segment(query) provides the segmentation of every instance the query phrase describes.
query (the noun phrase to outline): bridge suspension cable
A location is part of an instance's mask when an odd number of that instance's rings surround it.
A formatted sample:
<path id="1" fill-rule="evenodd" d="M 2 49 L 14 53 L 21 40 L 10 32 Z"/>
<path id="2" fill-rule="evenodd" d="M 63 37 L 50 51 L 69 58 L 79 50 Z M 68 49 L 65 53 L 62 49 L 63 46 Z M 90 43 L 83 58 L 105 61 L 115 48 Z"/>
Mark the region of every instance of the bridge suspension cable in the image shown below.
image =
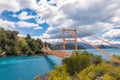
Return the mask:
<path id="1" fill-rule="evenodd" d="M 112 55 L 105 51 L 101 49 L 96 46 L 93 45 L 82 38 L 73 34 L 71 35 L 74 36 L 75 36 L 79 39 L 85 43 L 89 45 L 97 50 L 110 58 L 114 61 L 120 63 L 120 60 L 116 58 Z"/>
<path id="2" fill-rule="evenodd" d="M 86 32 L 82 31 L 81 32 L 81 33 L 91 36 L 94 38 L 95 38 L 101 41 L 109 44 L 113 46 L 113 47 L 120 48 L 120 46 L 114 44 L 108 41 L 106 41 L 98 37 Z"/>
<path id="3" fill-rule="evenodd" d="M 69 43 L 71 41 L 76 42 L 76 46 L 75 47 L 77 51 L 77 39 L 79 39 L 85 43 L 89 45 L 97 50 L 110 58 L 114 61 L 120 63 L 120 60 L 116 58 L 112 55 L 107 52 L 92 44 L 80 37 L 76 35 L 76 29 L 72 30 L 74 29 L 63 29 L 62 33 L 63 41 L 63 48 L 65 51 L 65 44 L 68 40 Z M 65 57 L 66 59 L 66 55 L 69 53 L 67 52 L 63 52 L 55 50 L 52 50 L 47 49 L 43 50 L 44 52 L 54 55 L 58 56 L 64 59 Z M 75 39 L 72 40 L 68 39 L 70 40 L 66 39 L 65 33 L 67 32 L 67 35 L 68 33 L 70 37 L 70 35 Z M 106 41 L 105 41 L 101 39 L 97 38 L 98 39 L 102 41 L 106 42 Z M 107 41 L 108 42 L 106 43 L 111 43 L 109 42 Z M 87 32 L 86 34 L 88 35 Z M 72 32 L 73 30 L 73 34 Z M 95 36 L 94 38 L 96 38 Z M 90 34 L 89 33 L 89 35 L 90 35 Z M 112 45 L 113 45 L 113 44 L 112 43 Z M 44 48 L 44 45 L 43 46 Z M 115 46 L 115 45 L 114 44 L 114 46 Z"/>

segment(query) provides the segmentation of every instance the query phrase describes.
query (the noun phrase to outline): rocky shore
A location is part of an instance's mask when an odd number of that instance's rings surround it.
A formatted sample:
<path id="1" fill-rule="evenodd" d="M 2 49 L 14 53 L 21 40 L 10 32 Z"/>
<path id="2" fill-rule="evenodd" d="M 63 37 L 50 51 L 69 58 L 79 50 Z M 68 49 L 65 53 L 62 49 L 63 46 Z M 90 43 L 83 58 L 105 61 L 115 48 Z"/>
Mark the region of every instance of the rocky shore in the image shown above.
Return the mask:
<path id="1" fill-rule="evenodd" d="M 50 73 L 46 73 L 46 74 L 36 76 L 34 80 L 48 80 L 49 76 Z"/>

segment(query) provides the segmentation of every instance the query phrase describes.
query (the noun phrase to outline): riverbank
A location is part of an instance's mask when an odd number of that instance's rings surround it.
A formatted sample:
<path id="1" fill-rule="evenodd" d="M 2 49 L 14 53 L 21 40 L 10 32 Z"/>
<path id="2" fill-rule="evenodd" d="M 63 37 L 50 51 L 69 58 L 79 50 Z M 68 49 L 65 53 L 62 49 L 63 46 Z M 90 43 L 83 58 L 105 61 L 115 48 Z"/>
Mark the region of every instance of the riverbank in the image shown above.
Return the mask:
<path id="1" fill-rule="evenodd" d="M 94 80 L 119 80 L 120 78 L 120 74 L 119 76 L 120 70 L 120 63 L 115 62 L 110 60 L 104 60 L 102 57 L 91 54 L 86 51 L 83 52 L 75 52 L 75 54 L 74 54 L 70 57 L 65 59 L 63 65 L 59 66 L 55 66 L 54 70 L 49 73 L 42 75 L 40 75 L 34 78 L 34 80 L 49 80 L 47 79 L 52 80 L 87 80 L 85 79 Z M 111 75 L 112 74 L 114 75 Z"/>
<path id="2" fill-rule="evenodd" d="M 36 76 L 34 79 L 35 80 L 48 80 L 50 73 L 44 73 L 46 74 Z"/>
<path id="3" fill-rule="evenodd" d="M 35 54 L 29 55 L 24 54 L 14 55 L 6 55 L 4 51 L 3 53 L 1 53 L 0 57 L 17 57 L 22 56 L 20 57 L 24 56 L 22 57 L 27 56 L 29 57 L 30 56 L 46 56 L 48 55 L 43 53 L 39 54 Z"/>
<path id="4" fill-rule="evenodd" d="M 23 55 L 27 56 L 42 55 L 43 55 L 41 51 L 43 47 L 44 44 L 49 44 L 47 43 L 43 43 L 41 39 L 36 39 L 30 38 L 32 37 L 28 34 L 27 33 L 26 37 L 22 37 L 18 36 L 19 32 L 17 31 L 5 30 L 4 28 L 0 28 L 0 56 L 4 57 L 7 56 L 25 56 Z"/>
<path id="5" fill-rule="evenodd" d="M 34 79 L 35 80 L 48 80 L 50 76 L 50 72 L 48 73 L 44 73 L 46 74 L 36 76 Z M 111 65 L 115 67 L 120 67 L 120 64 L 115 62 L 114 63 L 113 61 Z M 101 80 L 102 78 L 98 76 L 98 77 L 95 78 L 95 80 Z M 107 62 L 107 64 L 110 64 L 112 62 Z M 75 76 L 72 80 L 75 80 L 74 78 L 76 78 Z M 100 74 L 99 73 L 99 75 L 100 75 Z M 76 79 L 77 80 L 79 79 Z"/>

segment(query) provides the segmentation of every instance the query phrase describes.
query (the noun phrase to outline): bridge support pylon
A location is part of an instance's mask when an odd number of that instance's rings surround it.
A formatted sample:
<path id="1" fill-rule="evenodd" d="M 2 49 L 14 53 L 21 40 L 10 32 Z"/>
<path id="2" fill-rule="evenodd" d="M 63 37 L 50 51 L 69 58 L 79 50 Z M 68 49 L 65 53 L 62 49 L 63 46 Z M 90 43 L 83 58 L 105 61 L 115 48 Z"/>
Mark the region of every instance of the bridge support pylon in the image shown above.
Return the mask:
<path id="1" fill-rule="evenodd" d="M 66 42 L 75 42 L 75 50 L 77 51 L 78 50 L 77 43 L 77 36 L 76 38 L 77 30 L 75 29 L 67 29 L 63 28 L 62 30 L 62 34 L 63 44 L 63 49 L 65 52 L 66 48 Z M 75 36 L 74 37 L 72 36 L 71 35 L 71 34 Z M 66 36 L 67 33 L 69 36 Z M 69 37 L 72 37 L 70 40 Z"/>

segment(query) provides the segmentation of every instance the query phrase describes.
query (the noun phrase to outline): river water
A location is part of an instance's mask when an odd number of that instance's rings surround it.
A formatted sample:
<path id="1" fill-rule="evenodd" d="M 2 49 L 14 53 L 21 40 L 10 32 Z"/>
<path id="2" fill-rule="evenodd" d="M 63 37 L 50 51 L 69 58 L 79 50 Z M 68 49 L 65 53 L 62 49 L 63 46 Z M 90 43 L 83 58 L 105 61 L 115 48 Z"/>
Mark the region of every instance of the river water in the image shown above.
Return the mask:
<path id="1" fill-rule="evenodd" d="M 54 56 L 26 56 L 26 57 L 24 56 L 22 57 L 1 57 L 0 60 L 0 80 L 33 80 L 35 76 L 40 74 L 44 74 L 52 70 L 53 70 L 55 65 L 61 65 L 62 61 L 62 59 L 58 57 Z M 103 49 L 107 52 L 112 53 L 110 54 L 120 55 L 120 49 Z M 107 57 L 102 54 L 94 49 L 88 49 L 86 50 L 96 55 L 101 55 L 103 58 L 107 59 Z M 69 52 L 71 51 L 70 49 Z M 83 51 L 82 49 L 81 51 Z"/>
<path id="2" fill-rule="evenodd" d="M 27 57 L 10 57 L 0 58 L 0 80 L 33 80 L 35 76 L 40 75 L 38 74 L 43 74 L 47 72 L 49 72 L 49 71 L 54 69 L 54 65 L 61 65 L 61 59 L 55 56 L 39 56 L 41 57 L 35 56 L 31 56 Z"/>

